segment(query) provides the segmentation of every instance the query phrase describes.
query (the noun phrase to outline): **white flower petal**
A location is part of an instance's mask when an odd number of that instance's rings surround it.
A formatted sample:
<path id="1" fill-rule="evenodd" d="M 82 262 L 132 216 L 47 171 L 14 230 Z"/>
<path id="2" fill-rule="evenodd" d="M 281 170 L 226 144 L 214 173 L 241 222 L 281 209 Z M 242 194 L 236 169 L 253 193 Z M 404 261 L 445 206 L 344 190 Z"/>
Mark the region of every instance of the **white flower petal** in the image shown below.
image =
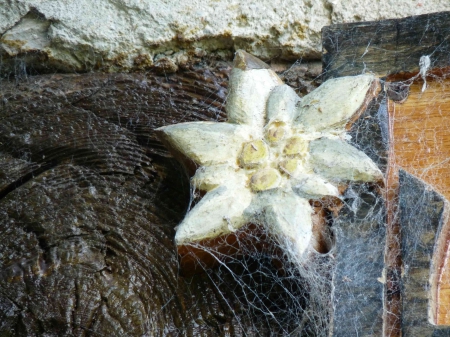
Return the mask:
<path id="1" fill-rule="evenodd" d="M 339 196 L 339 192 L 336 186 L 332 184 L 324 179 L 316 175 L 305 175 L 296 179 L 292 179 L 291 182 L 292 189 L 295 193 L 301 197 L 308 199 L 317 199 L 322 198 L 326 196 Z"/>
<path id="2" fill-rule="evenodd" d="M 383 177 L 381 172 L 373 161 L 365 154 L 354 147 L 343 141 L 338 139 L 321 138 L 310 142 L 310 162 L 315 172 L 323 176 L 331 181 L 348 181 L 371 182 L 380 181 Z"/>
<path id="3" fill-rule="evenodd" d="M 274 71 L 264 68 L 260 64 L 265 65 L 261 60 L 260 63 L 253 62 L 254 57 L 250 58 L 247 53 L 240 51 L 236 53 L 235 64 L 230 76 L 229 85 L 229 93 L 227 99 L 226 108 L 229 122 L 248 125 L 256 128 L 262 130 L 265 121 L 266 111 L 266 104 L 270 93 L 274 87 L 283 83 Z"/>
<path id="4" fill-rule="evenodd" d="M 357 115 L 361 110 L 375 95 L 378 89 L 378 81 L 374 75 L 361 75 L 355 76 L 343 77 L 329 80 L 324 83 L 318 88 L 303 98 L 297 108 L 298 114 L 294 123 L 309 132 L 325 130 L 326 129 L 343 129 L 348 122 Z"/>
<path id="5" fill-rule="evenodd" d="M 290 86 L 284 84 L 274 88 L 270 94 L 267 104 L 267 120 L 269 125 L 272 122 L 279 122 L 290 123 L 294 118 L 296 114 L 296 105 L 300 100 L 300 98 Z"/>
<path id="6" fill-rule="evenodd" d="M 241 126 L 227 123 L 205 122 L 189 122 L 162 127 L 156 130 L 160 134 L 161 138 L 168 146 L 185 155 L 199 165 L 205 165 L 225 163 L 235 163 L 239 153 L 242 149 L 242 144 L 250 139 L 249 129 Z"/>
<path id="7" fill-rule="evenodd" d="M 300 258 L 301 256 L 311 243 L 312 237 L 312 209 L 308 201 L 290 192 L 283 191 L 279 190 L 268 191 L 258 194 L 254 199 L 251 205 L 246 212 L 253 222 L 263 224 L 272 235 L 275 235 L 280 244 L 283 244 L 293 248 Z"/>
<path id="8" fill-rule="evenodd" d="M 219 186 L 226 185 L 227 183 L 229 186 L 232 181 L 232 185 L 243 186 L 239 188 L 245 188 L 245 183 L 248 178 L 242 170 L 233 167 L 227 164 L 220 165 L 204 166 L 199 168 L 191 179 L 191 183 L 194 188 L 205 191 L 209 191 Z"/>
<path id="9" fill-rule="evenodd" d="M 245 209 L 250 205 L 252 198 L 252 194 L 247 188 L 232 186 L 220 186 L 207 193 L 203 198 L 193 209 L 189 211 L 184 219 L 177 229 L 175 240 L 177 245 L 181 245 L 207 239 L 211 239 L 223 235 L 228 234 L 240 228 L 248 222 L 243 214 Z"/>

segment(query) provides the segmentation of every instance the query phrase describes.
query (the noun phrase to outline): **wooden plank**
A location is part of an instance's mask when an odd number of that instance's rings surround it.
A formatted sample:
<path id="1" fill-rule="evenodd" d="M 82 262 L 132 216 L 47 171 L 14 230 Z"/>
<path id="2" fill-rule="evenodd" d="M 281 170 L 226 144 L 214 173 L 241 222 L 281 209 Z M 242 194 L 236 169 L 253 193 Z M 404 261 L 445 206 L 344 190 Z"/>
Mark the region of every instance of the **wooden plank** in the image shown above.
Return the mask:
<path id="1" fill-rule="evenodd" d="M 450 45 L 450 12 L 441 12 L 399 19 L 386 20 L 375 22 L 365 22 L 335 25 L 324 27 L 322 31 L 323 51 L 323 69 L 325 79 L 341 76 L 355 75 L 364 72 L 373 72 L 380 76 L 384 76 L 401 72 L 411 73 L 419 71 L 419 58 L 424 55 L 430 55 L 433 68 L 447 67 L 450 63 L 450 56 L 448 52 Z"/>
<path id="2" fill-rule="evenodd" d="M 390 101 L 389 106 L 391 138 L 390 169 L 387 185 L 394 195 L 399 186 L 398 172 L 401 168 L 430 185 L 447 200 L 450 200 L 450 143 L 450 92 L 448 88 L 450 80 L 442 77 L 438 80 L 428 82 L 427 88 L 423 93 L 421 80 L 411 84 L 409 98 L 402 104 Z M 436 239 L 436 248 L 433 252 L 433 262 L 429 259 L 429 268 L 433 269 L 432 277 L 430 286 L 432 291 L 429 295 L 431 309 L 430 318 L 437 325 L 450 325 L 449 295 L 450 287 L 450 267 L 448 263 L 448 238 L 450 225 L 446 220 L 443 224 L 445 230 Z M 411 307 L 404 307 L 405 313 Z"/>
<path id="3" fill-rule="evenodd" d="M 336 265 L 333 275 L 333 315 L 332 336 L 339 337 L 356 335 L 361 336 L 381 336 L 383 331 L 383 286 L 382 276 L 384 267 L 385 223 L 385 206 L 382 198 L 378 191 L 372 186 L 355 184 L 350 186 L 344 196 L 344 202 L 345 206 L 339 213 L 333 224 L 335 236 L 335 255 Z M 372 158 L 382 170 L 386 168 L 387 148 L 380 123 L 387 122 L 379 111 L 385 109 L 385 96 L 382 92 L 370 105 L 363 115 L 352 126 L 350 133 L 354 145 L 362 150 Z M 356 211 L 350 206 L 357 200 L 362 200 L 367 207 L 358 207 Z"/>
<path id="4" fill-rule="evenodd" d="M 445 214 L 448 204 L 443 196 L 435 192 L 425 183 L 405 171 L 401 170 L 399 174 L 399 200 L 400 222 L 402 226 L 402 252 L 403 264 L 402 287 L 401 285 L 403 306 L 402 315 L 402 330 L 403 336 L 450 336 L 450 329 L 441 329 L 429 323 L 428 311 L 430 292 L 430 262 L 436 242 L 446 218 Z"/>
<path id="5" fill-rule="evenodd" d="M 398 171 L 400 167 L 434 187 L 446 198 L 450 200 L 450 142 L 450 89 L 449 91 L 450 79 L 441 79 L 437 81 L 428 81 L 427 89 L 422 93 L 422 81 L 417 81 L 411 84 L 408 98 L 404 103 L 400 104 L 390 100 L 389 105 L 390 137 L 390 159 L 391 175 L 389 179 L 392 183 L 391 188 L 398 188 Z"/>
<path id="6" fill-rule="evenodd" d="M 222 64 L 219 68 L 196 69 L 166 76 L 152 74 L 60 74 L 33 76 L 0 83 L 0 335 L 82 335 L 86 333 L 104 336 L 159 336 L 212 336 L 225 335 L 238 336 L 285 335 L 298 327 L 299 313 L 305 294 L 296 277 L 282 276 L 266 254 L 230 262 L 227 266 L 188 278 L 180 277 L 178 256 L 173 241 L 176 226 L 184 216 L 190 200 L 189 182 L 184 171 L 157 139 L 153 130 L 163 125 L 200 120 L 223 121 L 225 117 L 224 104 L 227 94 L 229 68 Z M 298 74 L 286 72 L 292 82 L 298 83 Z M 313 328 L 305 317 L 303 329 Z"/>
<path id="7" fill-rule="evenodd" d="M 336 246 L 335 250 L 336 264 L 333 276 L 333 315 L 332 336 L 343 337 L 355 335 L 362 336 L 383 336 L 383 287 L 382 277 L 384 266 L 383 256 L 385 239 L 385 206 L 381 197 L 377 193 L 366 186 L 361 186 L 353 186 L 352 190 L 370 206 L 361 208 L 356 212 L 347 207 L 341 211 L 339 217 L 334 223 L 336 239 Z M 352 200 L 345 200 L 351 205 Z M 379 215 L 374 218 L 373 214 Z"/>

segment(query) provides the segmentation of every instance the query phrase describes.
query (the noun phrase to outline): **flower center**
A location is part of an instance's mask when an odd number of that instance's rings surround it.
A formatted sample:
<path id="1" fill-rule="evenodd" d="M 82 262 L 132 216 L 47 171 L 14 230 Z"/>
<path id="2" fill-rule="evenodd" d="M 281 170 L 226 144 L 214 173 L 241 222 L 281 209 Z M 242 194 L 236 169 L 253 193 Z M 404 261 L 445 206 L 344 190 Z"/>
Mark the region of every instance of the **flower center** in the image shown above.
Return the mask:
<path id="1" fill-rule="evenodd" d="M 295 158 L 287 158 L 279 163 L 279 167 L 281 171 L 291 176 L 295 174 L 295 173 L 302 165 L 302 159 L 297 157 L 293 157 Z"/>
<path id="2" fill-rule="evenodd" d="M 288 140 L 284 149 L 284 154 L 289 155 L 304 155 L 307 153 L 308 145 L 308 141 L 300 137 L 293 137 L 289 139 Z"/>
<path id="3" fill-rule="evenodd" d="M 281 177 L 279 171 L 273 168 L 268 167 L 263 169 L 259 170 L 251 177 L 250 181 L 250 185 L 253 191 L 257 192 L 266 190 L 278 187 L 281 181 Z"/>
<path id="4" fill-rule="evenodd" d="M 245 168 L 253 168 L 258 166 L 264 162 L 268 156 L 269 150 L 267 146 L 264 141 L 260 140 L 257 140 L 244 144 L 243 150 L 239 159 L 240 165 Z"/>
<path id="5" fill-rule="evenodd" d="M 239 160 L 239 165 L 246 170 L 250 178 L 250 187 L 255 192 L 262 191 L 278 187 L 282 182 L 282 173 L 289 178 L 297 173 L 303 166 L 304 157 L 307 155 L 309 142 L 302 137 L 296 136 L 284 140 L 288 132 L 285 127 L 284 123 L 273 123 L 266 131 L 266 135 L 265 139 L 271 146 L 269 147 L 264 140 L 255 140 L 244 144 Z M 271 156 L 271 150 L 275 152 Z M 274 163 L 268 161 L 273 159 Z"/>
<path id="6" fill-rule="evenodd" d="M 266 139 L 271 143 L 277 143 L 285 138 L 287 131 L 285 126 L 284 123 L 280 122 L 275 122 L 270 125 L 266 132 Z"/>

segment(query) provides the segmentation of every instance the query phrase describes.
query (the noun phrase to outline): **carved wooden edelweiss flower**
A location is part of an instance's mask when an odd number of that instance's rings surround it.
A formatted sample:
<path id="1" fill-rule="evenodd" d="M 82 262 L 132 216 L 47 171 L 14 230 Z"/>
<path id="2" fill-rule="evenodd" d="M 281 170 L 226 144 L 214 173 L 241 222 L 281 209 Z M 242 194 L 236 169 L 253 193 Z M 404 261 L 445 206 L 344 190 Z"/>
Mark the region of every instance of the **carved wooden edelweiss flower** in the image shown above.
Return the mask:
<path id="1" fill-rule="evenodd" d="M 191 182 L 195 188 L 206 192 L 202 200 L 191 209 L 178 227 L 175 239 L 177 245 L 187 245 L 229 234 L 249 223 L 262 225 L 279 240 L 290 242 L 301 256 L 310 245 L 312 237 L 312 209 L 308 200 L 332 196 L 339 197 L 338 185 L 349 181 L 366 182 L 382 180 L 382 174 L 373 161 L 363 153 L 345 142 L 346 135 L 345 126 L 358 116 L 378 90 L 378 80 L 370 74 L 329 80 L 313 92 L 302 99 L 288 86 L 262 61 L 243 51 L 237 51 L 231 74 L 226 109 L 229 121 L 223 123 L 202 121 L 177 124 L 157 129 L 161 138 L 175 154 L 181 155 L 195 163 L 197 168 Z"/>

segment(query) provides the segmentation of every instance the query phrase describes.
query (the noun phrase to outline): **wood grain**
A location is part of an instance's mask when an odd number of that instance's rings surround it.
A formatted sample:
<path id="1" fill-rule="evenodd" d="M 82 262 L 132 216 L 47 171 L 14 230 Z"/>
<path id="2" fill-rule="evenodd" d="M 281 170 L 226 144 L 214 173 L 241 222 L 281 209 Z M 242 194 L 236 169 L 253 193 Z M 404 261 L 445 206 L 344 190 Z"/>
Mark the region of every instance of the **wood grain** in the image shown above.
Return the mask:
<path id="1" fill-rule="evenodd" d="M 390 174 L 389 180 L 391 189 L 396 189 L 398 185 L 398 171 L 400 167 L 432 186 L 440 193 L 450 200 L 450 92 L 448 88 L 450 79 L 429 82 L 426 90 L 421 93 L 423 81 L 414 82 L 410 87 L 409 97 L 405 103 L 399 105 L 393 101 L 389 101 L 390 139 Z"/>
<path id="2" fill-rule="evenodd" d="M 154 129 L 164 125 L 197 120 L 221 121 L 225 119 L 224 104 L 227 93 L 229 66 L 211 69 L 204 67 L 165 76 L 150 73 L 126 74 L 41 75 L 0 81 L 0 336 L 64 335 L 77 336 L 225 336 L 230 335 L 243 336 L 278 335 L 297 328 L 298 314 L 290 309 L 305 304 L 305 291 L 298 286 L 298 278 L 281 277 L 270 259 L 261 256 L 232 261 L 226 267 L 189 277 L 180 277 L 178 255 L 173 241 L 176 226 L 184 216 L 190 200 L 189 180 L 181 166 L 171 157 L 155 135 Z M 303 329 L 311 328 L 306 319 Z M 257 278 L 252 276 L 263 269 Z M 252 293 L 251 303 L 246 299 Z"/>
<path id="3" fill-rule="evenodd" d="M 435 246 L 435 241 L 441 232 L 443 216 L 446 202 L 444 197 L 435 191 L 427 184 L 403 170 L 399 170 L 399 180 L 400 180 L 398 197 L 399 221 L 401 229 L 402 275 L 401 291 L 403 308 L 401 318 L 401 331 L 403 336 L 449 336 L 449 330 L 441 327 L 437 327 L 430 323 L 428 312 L 430 301 L 430 262 Z"/>
<path id="4" fill-rule="evenodd" d="M 224 115 L 223 102 L 226 96 L 227 73 L 202 71 L 180 73 L 169 77 L 150 74 L 102 74 L 33 76 L 21 81 L 1 81 L 0 101 L 0 335 L 13 336 L 51 335 L 154 336 L 216 336 L 224 333 L 256 335 L 256 331 L 274 331 L 272 324 L 246 315 L 240 319 L 240 325 L 232 323 L 237 316 L 231 308 L 238 308 L 240 287 L 227 272 L 198 275 L 191 278 L 181 278 L 178 273 L 178 258 L 173 241 L 175 225 L 182 219 L 189 202 L 189 182 L 182 169 L 170 156 L 154 135 L 153 129 L 166 124 L 194 120 L 222 120 Z M 231 286 L 217 291 L 218 284 Z"/>
<path id="5" fill-rule="evenodd" d="M 408 99 L 402 104 L 389 101 L 390 133 L 390 152 L 388 184 L 391 202 L 396 198 L 398 187 L 398 173 L 401 168 L 426 183 L 445 198 L 450 201 L 450 93 L 449 89 L 450 81 L 445 75 L 428 82 L 426 91 L 422 92 L 423 80 L 416 81 L 411 85 Z M 430 294 L 431 315 L 434 323 L 440 325 L 450 325 L 450 266 L 448 258 L 449 250 L 448 244 L 450 224 L 448 222 L 448 216 L 443 215 L 445 222 L 437 242 L 432 262 L 428 268 L 432 268 L 431 290 L 436 293 Z"/>
<path id="6" fill-rule="evenodd" d="M 380 76 L 384 76 L 399 73 L 413 73 L 418 71 L 420 57 L 424 55 L 430 55 L 433 68 L 447 67 L 450 63 L 450 56 L 448 52 L 450 45 L 450 19 L 449 12 L 441 12 L 398 19 L 386 20 L 374 22 L 367 22 L 340 24 L 324 27 L 322 31 L 323 51 L 323 67 L 325 79 L 341 76 L 356 75 L 365 72 L 373 72 Z"/>

